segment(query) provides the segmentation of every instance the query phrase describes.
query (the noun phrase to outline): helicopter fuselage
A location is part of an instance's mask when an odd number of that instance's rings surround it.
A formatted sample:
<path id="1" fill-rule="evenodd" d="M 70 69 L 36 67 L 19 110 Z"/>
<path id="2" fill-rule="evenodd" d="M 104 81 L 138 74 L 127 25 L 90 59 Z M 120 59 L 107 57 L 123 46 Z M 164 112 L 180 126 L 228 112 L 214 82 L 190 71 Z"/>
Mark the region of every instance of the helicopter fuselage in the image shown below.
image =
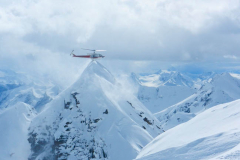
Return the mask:
<path id="1" fill-rule="evenodd" d="M 73 54 L 73 57 L 84 58 L 89 58 L 94 59 L 103 58 L 106 57 L 100 54 L 83 55 L 77 55 Z"/>

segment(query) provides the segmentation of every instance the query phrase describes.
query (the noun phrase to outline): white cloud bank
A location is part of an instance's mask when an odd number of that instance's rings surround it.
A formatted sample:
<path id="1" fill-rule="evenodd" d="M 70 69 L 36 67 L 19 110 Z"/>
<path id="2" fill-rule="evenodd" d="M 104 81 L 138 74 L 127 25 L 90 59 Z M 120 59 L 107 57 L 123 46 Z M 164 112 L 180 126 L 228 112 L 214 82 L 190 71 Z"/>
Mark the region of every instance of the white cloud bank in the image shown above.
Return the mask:
<path id="1" fill-rule="evenodd" d="M 240 4 L 239 0 L 156 0 L 149 1 L 143 0 L 71 0 L 67 1 L 61 0 L 20 0 L 10 1 L 2 0 L 0 3 L 0 66 L 22 68 L 36 72 L 43 73 L 49 72 L 61 74 L 75 74 L 78 69 L 84 66 L 84 60 L 73 60 L 69 58 L 69 53 L 73 48 L 78 53 L 86 53 L 79 48 L 88 48 L 105 49 L 109 51 L 105 53 L 107 59 L 141 60 L 139 61 L 153 60 L 183 62 L 226 61 L 239 60 L 225 57 L 231 55 L 240 56 Z"/>

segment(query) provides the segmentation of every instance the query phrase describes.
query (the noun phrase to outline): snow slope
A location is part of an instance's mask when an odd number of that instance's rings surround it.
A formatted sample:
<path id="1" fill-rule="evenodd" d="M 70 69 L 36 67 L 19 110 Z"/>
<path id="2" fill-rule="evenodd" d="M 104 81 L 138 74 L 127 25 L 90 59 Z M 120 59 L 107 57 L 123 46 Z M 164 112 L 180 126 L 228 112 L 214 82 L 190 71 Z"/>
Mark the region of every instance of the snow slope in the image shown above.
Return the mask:
<path id="1" fill-rule="evenodd" d="M 133 73 L 132 74 L 131 76 L 134 83 L 139 84 L 138 97 L 139 100 L 153 113 L 155 113 L 165 109 L 166 108 L 179 102 L 191 95 L 195 92 L 194 85 L 194 81 L 188 77 L 178 72 L 174 71 L 161 70 L 156 73 L 152 74 L 143 74 L 137 75 Z"/>
<path id="2" fill-rule="evenodd" d="M 240 79 L 240 74 L 234 73 L 230 73 L 231 76 L 235 78 Z"/>
<path id="3" fill-rule="evenodd" d="M 240 80 L 234 77 L 233 77 L 228 73 L 225 73 L 221 74 L 215 75 L 209 83 L 205 83 L 196 93 L 190 96 L 184 100 L 162 111 L 155 114 L 155 116 L 160 120 L 161 124 L 165 131 L 166 130 L 185 122 L 192 118 L 206 109 L 216 105 L 232 101 L 240 98 Z"/>
<path id="4" fill-rule="evenodd" d="M 92 61 L 77 81 L 69 88 L 60 94 L 57 98 L 50 102 L 40 114 L 36 117 L 31 125 L 29 141 L 31 145 L 32 152 L 29 159 L 52 159 L 56 158 L 61 159 L 95 159 L 129 160 L 135 158 L 140 150 L 157 135 L 163 132 L 160 127 L 159 122 L 142 104 L 137 98 L 130 94 L 119 84 L 108 70 L 96 61 Z"/>
<path id="5" fill-rule="evenodd" d="M 30 148 L 30 144 L 28 142 L 28 128 L 32 119 L 34 118 L 35 114 L 35 112 L 33 108 L 32 108 L 28 105 L 24 103 L 21 102 L 5 110 L 0 113 L 0 159 L 3 160 L 26 160 L 31 152 Z"/>
<path id="6" fill-rule="evenodd" d="M 195 89 L 185 86 L 164 86 L 156 87 L 158 88 L 152 87 L 140 86 L 138 92 L 138 99 L 153 113 L 155 113 L 163 110 L 170 106 L 171 106 L 183 100 L 189 96 L 195 93 Z"/>
<path id="7" fill-rule="evenodd" d="M 173 128 L 160 135 L 157 137 L 145 147 L 143 149 L 137 157 L 137 159 L 146 160 L 156 160 L 160 159 L 169 160 L 199 160 L 203 159 L 220 160 L 235 160 L 240 159 L 240 99 L 235 101 L 215 106 L 201 113 L 189 121 Z"/>

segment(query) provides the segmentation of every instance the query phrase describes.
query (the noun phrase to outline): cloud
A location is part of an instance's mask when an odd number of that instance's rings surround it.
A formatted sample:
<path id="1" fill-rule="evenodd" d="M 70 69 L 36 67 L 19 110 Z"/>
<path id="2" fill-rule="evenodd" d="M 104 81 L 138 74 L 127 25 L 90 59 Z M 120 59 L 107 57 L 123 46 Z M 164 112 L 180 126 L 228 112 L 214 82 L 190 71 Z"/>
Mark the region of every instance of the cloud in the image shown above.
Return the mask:
<path id="1" fill-rule="evenodd" d="M 123 63 L 135 70 L 139 69 L 148 70 L 143 67 L 154 66 L 161 63 L 163 67 L 171 64 L 203 62 L 230 62 L 239 60 L 228 55 L 240 56 L 240 5 L 238 0 L 198 0 L 194 1 L 188 0 L 155 0 L 151 1 L 135 0 L 107 0 L 101 1 L 91 0 L 87 1 L 81 0 L 71 0 L 67 1 L 61 0 L 36 0 L 32 1 L 26 0 L 17 0 L 13 1 L 0 1 L 0 40 L 1 44 L 0 51 L 0 66 L 18 69 L 50 75 L 53 73 L 57 74 L 58 79 L 66 79 L 74 75 L 86 64 L 85 60 L 74 60 L 69 57 L 70 50 L 75 49 L 76 54 L 85 54 L 87 53 L 79 48 L 85 48 L 106 49 L 106 59 L 112 60 L 105 63 L 112 67 L 117 60 L 128 60 Z"/>
<path id="2" fill-rule="evenodd" d="M 235 55 L 224 55 L 223 57 L 227 59 L 236 59 L 234 60 L 238 59 Z"/>
<path id="3" fill-rule="evenodd" d="M 58 45 L 68 44 L 69 48 L 74 46 L 105 47 L 120 54 L 120 50 L 124 56 L 130 54 L 134 56 L 127 56 L 126 59 L 152 59 L 160 58 L 169 59 L 188 60 L 185 55 L 182 57 L 177 54 L 186 53 L 193 55 L 214 50 L 217 45 L 221 45 L 221 41 L 212 41 L 222 34 L 219 28 L 220 33 L 215 32 L 215 29 L 225 25 L 224 21 L 229 20 L 231 26 L 236 26 L 239 31 L 239 1 L 235 0 L 220 0 L 196 1 L 184 0 L 178 1 L 174 0 L 166 1 L 161 0 L 149 1 L 141 1 L 117 0 L 113 1 L 107 0 L 101 2 L 92 0 L 88 1 L 79 0 L 61 1 L 56 1 L 38 0 L 32 1 L 24 0 L 13 3 L 5 4 L 0 13 L 1 19 L 0 33 L 7 34 L 12 34 L 23 40 L 34 43 L 40 47 L 47 48 Z M 233 39 L 230 34 L 225 34 L 224 38 Z M 203 39 L 210 34 L 213 39 Z M 48 44 L 42 42 L 45 38 Z M 67 46 L 65 46 L 64 50 L 67 50 Z M 114 54 L 113 58 L 118 56 Z M 209 45 L 213 46 L 212 50 Z M 230 45 L 236 47 L 235 44 Z M 143 54 L 151 54 L 148 56 Z"/>

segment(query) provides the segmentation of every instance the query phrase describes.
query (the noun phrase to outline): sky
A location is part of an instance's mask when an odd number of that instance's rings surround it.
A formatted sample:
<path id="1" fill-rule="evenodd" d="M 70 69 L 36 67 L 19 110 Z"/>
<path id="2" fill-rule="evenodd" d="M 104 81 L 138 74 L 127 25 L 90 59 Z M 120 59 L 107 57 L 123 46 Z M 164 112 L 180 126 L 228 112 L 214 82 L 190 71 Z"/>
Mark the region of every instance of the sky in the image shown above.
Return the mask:
<path id="1" fill-rule="evenodd" d="M 80 48 L 100 49 L 105 49 L 105 59 L 99 61 L 113 72 L 127 71 L 130 72 L 147 72 L 151 70 L 163 69 L 174 67 L 184 71 L 195 72 L 217 70 L 240 70 L 240 0 L 234 0 L 124 0 L 52 0 L 0 0 L 0 68 L 8 68 L 25 72 L 32 73 L 60 80 L 64 83 L 78 76 L 90 60 L 77 59 L 71 58 L 69 54 L 74 49 L 76 54 L 84 54 L 89 53 Z"/>

